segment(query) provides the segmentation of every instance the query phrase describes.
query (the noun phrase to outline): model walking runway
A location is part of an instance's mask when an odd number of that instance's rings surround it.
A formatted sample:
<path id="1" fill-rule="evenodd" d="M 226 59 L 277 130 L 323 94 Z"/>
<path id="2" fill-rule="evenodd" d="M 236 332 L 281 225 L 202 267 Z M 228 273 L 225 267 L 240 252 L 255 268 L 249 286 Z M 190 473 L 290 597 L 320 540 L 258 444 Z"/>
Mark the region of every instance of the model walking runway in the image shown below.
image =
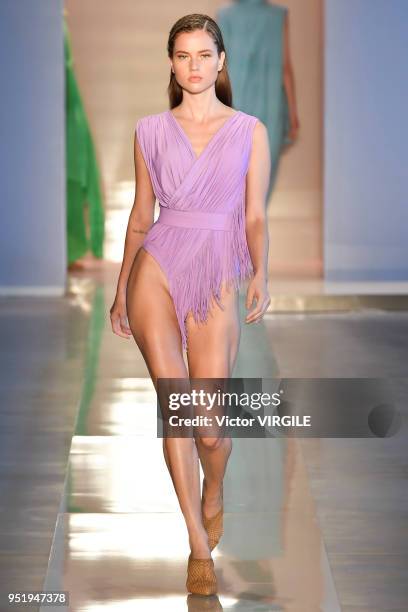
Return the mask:
<path id="1" fill-rule="evenodd" d="M 188 379 L 229 379 L 234 368 L 240 340 L 239 288 L 244 280 L 249 280 L 246 301 L 248 324 L 261 321 L 270 303 L 267 270 L 268 242 L 265 203 L 270 170 L 270 155 L 266 127 L 257 117 L 233 108 L 224 44 L 217 23 L 207 15 L 193 14 L 180 18 L 171 29 L 167 47 L 171 69 L 168 110 L 141 118 L 135 126 L 135 200 L 130 214 L 116 296 L 110 312 L 113 331 L 123 337 L 133 337 L 145 361 L 156 390 L 159 378 L 182 379 L 184 392 L 189 390 Z M 218 588 L 212 552 L 223 534 L 223 480 L 233 444 L 222 427 L 210 431 L 194 427 L 190 437 L 163 436 L 163 450 L 165 459 L 186 524 L 191 552 L 188 558 L 186 588 L 190 593 L 209 595 L 216 593 Z M 160 217 L 152 224 L 155 200 L 160 204 Z M 200 465 L 204 472 L 205 486 L 200 487 Z M 163 416 L 167 409 L 158 393 Z M 187 365 L 182 352 L 187 351 Z"/>

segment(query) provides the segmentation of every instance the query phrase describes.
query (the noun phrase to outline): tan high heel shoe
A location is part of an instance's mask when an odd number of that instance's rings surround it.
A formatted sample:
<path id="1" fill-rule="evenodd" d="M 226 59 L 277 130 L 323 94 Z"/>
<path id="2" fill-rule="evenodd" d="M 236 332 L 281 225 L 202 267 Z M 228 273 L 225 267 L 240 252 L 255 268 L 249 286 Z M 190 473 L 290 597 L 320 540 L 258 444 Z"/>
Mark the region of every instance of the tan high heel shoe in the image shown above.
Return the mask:
<path id="1" fill-rule="evenodd" d="M 203 525 L 208 535 L 208 542 L 211 552 L 215 547 L 223 534 L 223 484 L 221 488 L 221 493 L 222 505 L 220 509 L 217 514 L 212 517 L 206 517 L 203 511 L 203 499 L 201 502 L 202 515 Z"/>
<path id="2" fill-rule="evenodd" d="M 189 593 L 201 595 L 214 595 L 217 591 L 217 580 L 214 568 L 214 562 L 212 558 L 193 558 L 191 552 L 188 559 L 186 587 Z"/>

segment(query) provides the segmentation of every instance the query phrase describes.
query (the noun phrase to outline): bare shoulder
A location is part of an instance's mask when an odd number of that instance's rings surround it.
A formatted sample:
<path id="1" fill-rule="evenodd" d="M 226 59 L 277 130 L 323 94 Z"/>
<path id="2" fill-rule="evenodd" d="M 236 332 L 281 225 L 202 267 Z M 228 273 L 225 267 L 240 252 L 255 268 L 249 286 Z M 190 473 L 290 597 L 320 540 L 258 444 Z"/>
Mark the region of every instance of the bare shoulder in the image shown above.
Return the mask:
<path id="1" fill-rule="evenodd" d="M 260 163 L 266 167 L 268 166 L 270 154 L 269 145 L 269 139 L 268 130 L 264 122 L 254 115 L 247 115 L 247 118 L 249 126 L 251 149 L 251 157 L 252 167 L 256 166 Z"/>
<path id="2" fill-rule="evenodd" d="M 268 137 L 268 131 L 266 125 L 256 116 L 245 113 L 247 117 L 249 124 L 252 129 L 252 139 L 254 147 L 257 147 L 258 145 L 263 146 L 266 141 L 267 143 Z"/>
<path id="3" fill-rule="evenodd" d="M 254 134 L 265 135 L 267 134 L 267 130 L 266 126 L 257 116 L 244 112 L 245 111 L 240 111 L 240 112 L 246 119 L 248 126 L 252 128 Z"/>
<path id="4" fill-rule="evenodd" d="M 259 119 L 257 117 L 255 122 L 254 129 L 254 141 L 255 139 L 259 140 L 263 140 L 268 137 L 268 131 L 266 125 Z"/>

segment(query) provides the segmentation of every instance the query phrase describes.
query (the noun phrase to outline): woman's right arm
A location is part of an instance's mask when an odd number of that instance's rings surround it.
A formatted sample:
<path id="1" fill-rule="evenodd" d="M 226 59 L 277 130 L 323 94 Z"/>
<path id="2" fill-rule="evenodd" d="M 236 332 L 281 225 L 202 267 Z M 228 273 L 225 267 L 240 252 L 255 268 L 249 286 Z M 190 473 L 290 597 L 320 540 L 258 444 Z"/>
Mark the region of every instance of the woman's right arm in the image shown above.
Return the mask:
<path id="1" fill-rule="evenodd" d="M 135 130 L 134 145 L 135 187 L 135 195 L 133 205 L 129 217 L 126 233 L 123 260 L 117 284 L 116 296 L 110 311 L 112 328 L 113 332 L 122 337 L 128 338 L 131 333 L 127 320 L 126 303 L 126 296 L 127 284 L 131 268 L 135 257 L 144 240 L 145 235 L 153 223 L 154 213 L 155 196 L 149 172 L 145 162 Z"/>

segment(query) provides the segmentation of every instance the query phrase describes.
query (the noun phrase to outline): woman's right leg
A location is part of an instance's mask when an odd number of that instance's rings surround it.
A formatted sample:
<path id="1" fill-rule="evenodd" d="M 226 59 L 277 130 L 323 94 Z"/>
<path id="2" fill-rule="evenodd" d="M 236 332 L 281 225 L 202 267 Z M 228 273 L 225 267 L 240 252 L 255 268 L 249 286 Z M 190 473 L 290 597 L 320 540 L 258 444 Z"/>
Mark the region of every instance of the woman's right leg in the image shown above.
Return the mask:
<path id="1" fill-rule="evenodd" d="M 181 336 L 173 302 L 169 292 L 166 276 L 157 262 L 148 252 L 141 248 L 136 255 L 128 280 L 127 291 L 127 316 L 132 333 L 145 361 L 156 390 L 158 378 L 188 378 L 188 371 L 183 358 Z M 206 558 L 210 556 L 207 534 L 202 524 L 199 467 L 199 460 L 194 437 L 177 438 L 163 437 L 164 456 L 186 523 L 193 557 Z"/>

